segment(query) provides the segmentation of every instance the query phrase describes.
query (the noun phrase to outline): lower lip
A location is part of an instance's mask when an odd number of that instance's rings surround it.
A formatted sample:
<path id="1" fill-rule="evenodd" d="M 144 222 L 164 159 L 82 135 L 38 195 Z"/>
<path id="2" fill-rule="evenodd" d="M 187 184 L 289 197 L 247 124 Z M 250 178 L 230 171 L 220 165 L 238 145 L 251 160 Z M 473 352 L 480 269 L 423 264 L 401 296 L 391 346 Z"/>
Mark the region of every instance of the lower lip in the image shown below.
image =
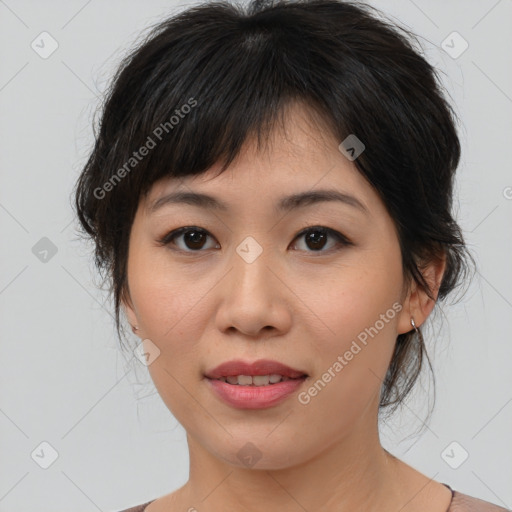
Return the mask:
<path id="1" fill-rule="evenodd" d="M 215 379 L 205 378 L 209 383 L 216 394 L 229 405 L 239 408 L 248 409 L 261 409 L 270 407 L 276 405 L 284 400 L 296 391 L 303 383 L 306 379 L 306 376 L 298 379 L 292 379 L 274 384 L 259 386 L 254 386 L 234 385 Z"/>

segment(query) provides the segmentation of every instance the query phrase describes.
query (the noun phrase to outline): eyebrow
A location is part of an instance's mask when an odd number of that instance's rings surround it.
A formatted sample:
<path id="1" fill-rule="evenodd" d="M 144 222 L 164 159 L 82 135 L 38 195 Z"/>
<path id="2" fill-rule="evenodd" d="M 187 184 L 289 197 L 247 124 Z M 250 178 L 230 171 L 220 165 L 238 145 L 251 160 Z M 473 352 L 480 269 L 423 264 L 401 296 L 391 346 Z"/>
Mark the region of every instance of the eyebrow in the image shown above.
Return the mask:
<path id="1" fill-rule="evenodd" d="M 336 201 L 356 208 L 369 216 L 369 212 L 362 202 L 355 197 L 346 193 L 335 190 L 327 189 L 322 189 L 294 194 L 281 198 L 277 204 L 276 209 L 277 212 L 285 212 L 305 207 L 323 202 L 329 202 Z M 214 197 L 201 193 L 180 191 L 167 194 L 154 201 L 149 207 L 149 212 L 153 213 L 164 206 L 171 204 L 187 204 L 207 209 L 211 209 L 224 212 L 229 212 L 229 206 Z"/>

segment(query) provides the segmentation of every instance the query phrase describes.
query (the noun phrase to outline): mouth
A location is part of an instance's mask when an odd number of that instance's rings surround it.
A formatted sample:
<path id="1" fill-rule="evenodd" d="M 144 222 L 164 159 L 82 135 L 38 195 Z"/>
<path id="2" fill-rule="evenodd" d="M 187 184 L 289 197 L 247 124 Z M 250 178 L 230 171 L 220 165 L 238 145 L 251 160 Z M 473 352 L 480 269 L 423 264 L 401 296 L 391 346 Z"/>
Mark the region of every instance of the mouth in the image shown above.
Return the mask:
<path id="1" fill-rule="evenodd" d="M 307 373 L 275 361 L 265 360 L 259 360 L 252 363 L 237 360 L 224 363 L 205 373 L 205 377 L 214 393 L 222 400 L 230 406 L 243 409 L 261 409 L 276 406 L 299 390 L 305 380 L 309 377 Z"/>

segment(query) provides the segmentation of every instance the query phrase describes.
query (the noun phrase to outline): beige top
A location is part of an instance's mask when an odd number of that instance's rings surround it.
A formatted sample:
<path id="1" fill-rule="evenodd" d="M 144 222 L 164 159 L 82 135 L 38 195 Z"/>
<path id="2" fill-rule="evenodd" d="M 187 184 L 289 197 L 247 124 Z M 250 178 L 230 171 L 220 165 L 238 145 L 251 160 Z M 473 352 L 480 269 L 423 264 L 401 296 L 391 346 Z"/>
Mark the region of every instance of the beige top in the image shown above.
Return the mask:
<path id="1" fill-rule="evenodd" d="M 452 493 L 452 499 L 448 509 L 446 512 L 511 512 L 510 510 L 480 499 L 455 491 L 447 484 L 442 484 L 449 488 Z M 122 511 L 120 512 L 144 512 L 146 507 L 155 500 L 150 501 L 145 503 Z"/>

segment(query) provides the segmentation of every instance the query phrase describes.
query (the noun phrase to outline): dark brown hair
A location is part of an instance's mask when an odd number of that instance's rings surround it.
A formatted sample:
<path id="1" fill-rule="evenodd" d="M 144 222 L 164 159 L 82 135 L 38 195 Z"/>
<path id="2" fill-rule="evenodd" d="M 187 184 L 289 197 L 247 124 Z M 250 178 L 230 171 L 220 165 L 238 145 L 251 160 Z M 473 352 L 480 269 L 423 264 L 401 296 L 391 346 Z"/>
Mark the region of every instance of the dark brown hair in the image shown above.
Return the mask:
<path id="1" fill-rule="evenodd" d="M 455 125 L 456 115 L 445 99 L 437 72 L 413 45 L 418 41 L 413 33 L 386 20 L 377 9 L 366 4 L 339 0 L 253 1 L 243 6 L 227 2 L 209 2 L 187 9 L 151 28 L 149 35 L 123 60 L 106 94 L 92 152 L 75 186 L 75 207 L 83 232 L 95 242 L 95 264 L 109 282 L 114 298 L 117 333 L 121 340 L 120 299 L 127 296 L 127 259 L 130 231 L 139 202 L 159 178 L 197 176 L 221 161 L 223 173 L 249 138 L 257 135 L 258 147 L 263 136 L 268 137 L 287 106 L 299 103 L 318 115 L 339 142 L 354 133 L 366 148 L 353 163 L 381 197 L 395 223 L 399 237 L 405 280 L 413 279 L 432 297 L 420 265 L 444 254 L 448 261 L 437 299 L 444 299 L 467 273 L 469 261 L 474 262 L 465 245 L 460 228 L 452 216 L 452 191 L 461 149 Z M 420 372 L 426 348 L 413 331 L 398 336 L 394 352 L 381 392 L 380 408 L 400 404 L 412 388 Z M 149 149 L 142 158 L 138 151 L 143 146 Z"/>

